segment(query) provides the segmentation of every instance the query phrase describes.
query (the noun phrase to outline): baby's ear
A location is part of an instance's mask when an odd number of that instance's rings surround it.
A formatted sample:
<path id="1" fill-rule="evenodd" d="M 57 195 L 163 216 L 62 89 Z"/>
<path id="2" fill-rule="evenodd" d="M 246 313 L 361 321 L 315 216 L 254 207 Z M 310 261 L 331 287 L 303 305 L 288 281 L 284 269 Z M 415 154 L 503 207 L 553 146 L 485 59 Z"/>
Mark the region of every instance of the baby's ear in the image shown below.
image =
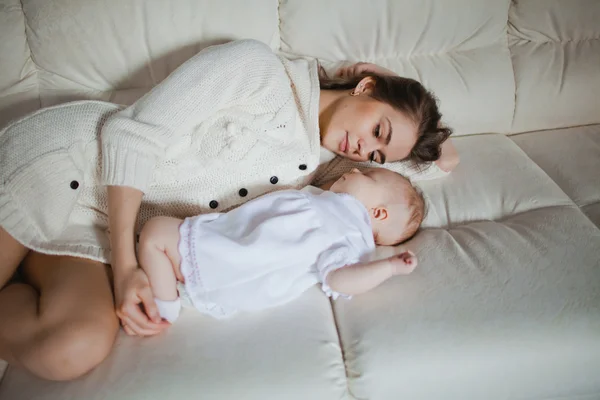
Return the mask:
<path id="1" fill-rule="evenodd" d="M 388 210 L 384 207 L 375 207 L 377 208 L 373 208 L 371 213 L 373 218 L 379 221 L 387 220 L 388 216 Z"/>

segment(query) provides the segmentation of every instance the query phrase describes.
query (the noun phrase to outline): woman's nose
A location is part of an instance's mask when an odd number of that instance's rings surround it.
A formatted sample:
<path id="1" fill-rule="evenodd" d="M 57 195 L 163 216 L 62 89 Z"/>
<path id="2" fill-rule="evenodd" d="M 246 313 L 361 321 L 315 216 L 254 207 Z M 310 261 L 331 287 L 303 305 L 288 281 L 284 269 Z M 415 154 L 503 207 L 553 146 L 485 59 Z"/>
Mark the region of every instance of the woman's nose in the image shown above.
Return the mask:
<path id="1" fill-rule="evenodd" d="M 358 154 L 359 154 L 361 158 L 365 158 L 372 152 L 377 150 L 377 142 L 375 141 L 367 141 L 362 138 L 358 140 Z"/>
<path id="2" fill-rule="evenodd" d="M 363 139 L 362 138 L 358 140 L 358 153 L 361 157 L 365 157 L 369 152 L 368 150 L 368 146 L 367 142 Z"/>

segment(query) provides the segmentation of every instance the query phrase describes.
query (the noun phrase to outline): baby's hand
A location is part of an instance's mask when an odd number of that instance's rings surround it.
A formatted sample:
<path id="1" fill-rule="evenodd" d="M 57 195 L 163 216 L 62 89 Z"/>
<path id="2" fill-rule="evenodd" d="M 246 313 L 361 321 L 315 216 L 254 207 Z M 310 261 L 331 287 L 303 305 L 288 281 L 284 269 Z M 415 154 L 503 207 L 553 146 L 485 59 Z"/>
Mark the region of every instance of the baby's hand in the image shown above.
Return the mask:
<path id="1" fill-rule="evenodd" d="M 416 268 L 417 264 L 417 257 L 412 251 L 407 251 L 395 255 L 389 258 L 388 259 L 392 267 L 393 275 L 407 275 L 411 273 Z"/>

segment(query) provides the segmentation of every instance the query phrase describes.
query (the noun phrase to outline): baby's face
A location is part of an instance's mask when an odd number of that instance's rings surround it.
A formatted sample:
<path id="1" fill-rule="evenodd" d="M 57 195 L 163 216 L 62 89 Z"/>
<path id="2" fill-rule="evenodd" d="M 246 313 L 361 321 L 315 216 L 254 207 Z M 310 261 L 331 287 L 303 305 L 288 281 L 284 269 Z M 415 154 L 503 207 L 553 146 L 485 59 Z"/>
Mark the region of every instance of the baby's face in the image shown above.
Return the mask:
<path id="1" fill-rule="evenodd" d="M 346 193 L 351 195 L 361 202 L 368 210 L 374 229 L 374 233 L 377 244 L 390 245 L 398 243 L 403 233 L 408 226 L 411 216 L 410 197 L 413 189 L 409 181 L 400 175 L 386 169 L 378 168 L 364 172 L 354 169 L 341 177 L 331 186 L 330 190 L 337 193 Z"/>
<path id="2" fill-rule="evenodd" d="M 383 205 L 384 199 L 386 199 L 390 189 L 390 181 L 393 179 L 406 179 L 393 172 L 382 168 L 376 168 L 363 172 L 355 168 L 351 171 L 343 175 L 331 186 L 330 190 L 337 193 L 346 193 L 351 195 L 360 201 L 367 208 L 377 207 Z"/>

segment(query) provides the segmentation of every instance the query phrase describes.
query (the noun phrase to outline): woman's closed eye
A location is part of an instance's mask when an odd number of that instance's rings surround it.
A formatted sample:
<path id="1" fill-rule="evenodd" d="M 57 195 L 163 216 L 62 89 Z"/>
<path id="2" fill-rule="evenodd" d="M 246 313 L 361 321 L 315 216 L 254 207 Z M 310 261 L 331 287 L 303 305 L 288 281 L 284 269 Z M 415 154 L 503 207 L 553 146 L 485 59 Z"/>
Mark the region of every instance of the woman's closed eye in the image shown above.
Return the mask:
<path id="1" fill-rule="evenodd" d="M 374 137 L 377 139 L 379 139 L 381 135 L 380 129 L 381 125 L 379 124 L 377 124 L 374 129 L 373 132 Z M 376 160 L 376 152 L 371 152 L 369 158 L 370 162 L 375 162 Z"/>

